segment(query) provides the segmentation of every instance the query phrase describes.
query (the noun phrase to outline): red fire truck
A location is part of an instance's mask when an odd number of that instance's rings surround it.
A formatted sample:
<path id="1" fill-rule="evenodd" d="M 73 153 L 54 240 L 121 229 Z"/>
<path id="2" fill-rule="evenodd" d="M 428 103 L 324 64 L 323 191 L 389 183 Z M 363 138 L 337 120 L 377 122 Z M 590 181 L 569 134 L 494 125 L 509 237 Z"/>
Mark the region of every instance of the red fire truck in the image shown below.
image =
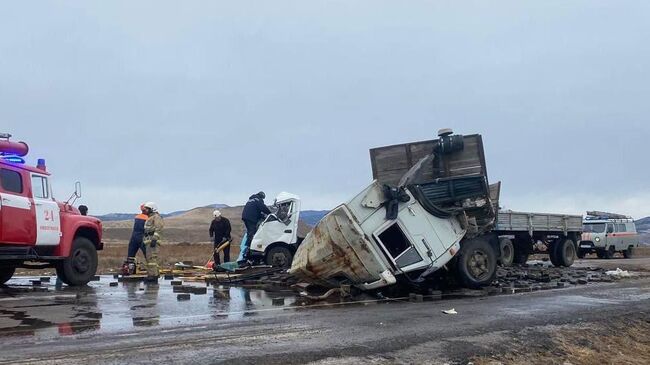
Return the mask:
<path id="1" fill-rule="evenodd" d="M 52 267 L 56 268 L 57 276 L 65 283 L 72 286 L 85 285 L 95 276 L 98 262 L 97 251 L 103 249 L 101 221 L 93 217 L 81 215 L 78 209 L 71 205 L 81 196 L 81 188 L 78 182 L 75 187 L 75 191 L 67 202 L 59 202 L 54 199 L 50 182 L 50 175 L 46 170 L 45 160 L 39 159 L 36 167 L 26 165 L 24 159 L 30 148 L 23 142 L 12 142 L 9 134 L 0 134 L 0 286 L 12 278 L 16 268 L 38 269 Z"/>

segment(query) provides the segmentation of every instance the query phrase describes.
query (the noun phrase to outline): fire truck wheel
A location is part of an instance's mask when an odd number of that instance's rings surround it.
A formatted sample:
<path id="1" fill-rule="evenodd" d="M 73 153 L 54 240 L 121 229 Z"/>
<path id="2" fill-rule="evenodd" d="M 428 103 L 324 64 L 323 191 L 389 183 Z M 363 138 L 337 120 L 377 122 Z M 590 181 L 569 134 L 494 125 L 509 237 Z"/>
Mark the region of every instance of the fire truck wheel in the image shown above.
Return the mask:
<path id="1" fill-rule="evenodd" d="M 70 256 L 58 264 L 56 268 L 57 274 L 63 282 L 71 286 L 82 286 L 87 284 L 95 275 L 98 263 L 97 252 L 91 241 L 83 237 L 79 237 L 74 240 Z"/>
<path id="2" fill-rule="evenodd" d="M 10 280 L 12 276 L 13 276 L 15 271 L 15 267 L 0 267 L 0 285 L 5 283 Z"/>
<path id="3" fill-rule="evenodd" d="M 503 267 L 507 267 L 511 266 L 514 260 L 514 246 L 511 240 L 507 238 L 501 238 L 499 241 L 500 244 L 501 254 L 500 262 Z"/>
<path id="4" fill-rule="evenodd" d="M 627 247 L 629 248 L 622 252 L 624 253 L 623 254 L 625 259 L 631 259 L 633 256 L 633 247 Z"/>
<path id="5" fill-rule="evenodd" d="M 497 256 L 494 248 L 490 245 L 488 241 L 480 238 L 474 238 L 461 243 L 461 248 L 458 255 L 457 268 L 459 278 L 463 285 L 469 288 L 479 288 L 488 285 L 493 281 L 496 274 Z"/>
<path id="6" fill-rule="evenodd" d="M 291 266 L 293 255 L 291 251 L 287 248 L 282 246 L 275 246 L 269 250 L 266 256 L 266 264 L 275 267 L 289 268 Z"/>
<path id="7" fill-rule="evenodd" d="M 576 254 L 576 250 L 574 242 L 570 239 L 566 238 L 559 238 L 554 245 L 555 257 L 556 263 L 553 263 L 557 266 L 561 266 L 568 267 L 572 266 L 575 260 Z"/>

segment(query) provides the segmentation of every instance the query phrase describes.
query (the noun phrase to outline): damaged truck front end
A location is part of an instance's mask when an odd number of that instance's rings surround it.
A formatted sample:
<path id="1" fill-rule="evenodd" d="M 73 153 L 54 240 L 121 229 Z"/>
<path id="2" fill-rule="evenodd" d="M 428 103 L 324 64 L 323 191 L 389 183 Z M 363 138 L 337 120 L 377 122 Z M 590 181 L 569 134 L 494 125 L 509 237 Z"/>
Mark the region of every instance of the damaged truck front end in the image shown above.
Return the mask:
<path id="1" fill-rule="evenodd" d="M 401 282 L 419 285 L 423 283 L 437 271 L 444 267 L 454 272 L 462 284 L 469 287 L 478 287 L 489 284 L 496 274 L 496 263 L 499 253 L 498 238 L 491 232 L 495 224 L 498 208 L 499 184 L 489 185 L 481 135 L 454 135 L 451 130 L 440 130 L 439 139 L 377 148 L 370 151 L 374 182 L 357 196 L 335 209 L 321 221 L 307 237 L 296 253 L 290 273 L 310 282 L 329 287 L 351 284 L 361 289 L 375 289 Z"/>
<path id="2" fill-rule="evenodd" d="M 436 271 L 450 261 L 460 248 L 460 242 L 466 233 L 457 219 L 442 219 L 429 214 L 408 190 L 402 190 L 400 201 L 393 204 L 386 200 L 386 189 L 376 181 L 354 198 L 330 212 L 311 232 L 297 251 L 290 273 L 310 282 L 327 287 L 337 287 L 343 284 L 351 284 L 363 290 L 371 290 L 395 284 L 400 277 L 415 282 L 421 282 L 428 275 Z"/>

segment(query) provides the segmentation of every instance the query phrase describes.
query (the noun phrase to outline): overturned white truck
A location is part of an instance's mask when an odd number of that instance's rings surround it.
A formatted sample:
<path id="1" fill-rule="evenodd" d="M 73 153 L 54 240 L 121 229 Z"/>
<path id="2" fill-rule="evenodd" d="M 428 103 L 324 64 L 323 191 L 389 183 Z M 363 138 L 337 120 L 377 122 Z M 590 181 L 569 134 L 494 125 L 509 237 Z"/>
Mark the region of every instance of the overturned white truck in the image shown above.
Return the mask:
<path id="1" fill-rule="evenodd" d="M 440 130 L 439 139 L 379 148 L 371 150 L 371 159 L 375 181 L 354 198 L 334 209 L 310 232 L 296 252 L 290 272 L 310 282 L 329 287 L 351 284 L 365 290 L 378 289 L 401 281 L 412 284 L 424 284 L 440 270 L 454 274 L 464 286 L 475 288 L 489 284 L 494 280 L 497 264 L 525 263 L 530 253 L 548 253 L 553 264 L 560 266 L 572 266 L 582 228 L 582 216 L 510 212 L 500 212 L 498 206 L 500 182 L 489 186 L 481 135 L 455 135 L 449 130 Z"/>

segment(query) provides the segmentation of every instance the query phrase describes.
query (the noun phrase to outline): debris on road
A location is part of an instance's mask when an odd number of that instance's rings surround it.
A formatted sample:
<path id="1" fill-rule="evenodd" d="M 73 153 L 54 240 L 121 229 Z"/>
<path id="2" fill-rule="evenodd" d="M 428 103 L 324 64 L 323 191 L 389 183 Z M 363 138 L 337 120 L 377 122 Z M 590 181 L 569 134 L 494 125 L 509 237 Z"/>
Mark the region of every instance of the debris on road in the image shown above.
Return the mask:
<path id="1" fill-rule="evenodd" d="M 630 278 L 633 276 L 627 271 L 622 270 L 619 268 L 615 269 L 617 270 L 611 271 L 607 271 L 606 274 L 607 275 L 611 277 L 618 278 Z"/>
<path id="2" fill-rule="evenodd" d="M 450 315 L 457 315 L 458 313 L 455 309 L 451 309 L 449 310 L 445 310 L 441 311 L 445 314 Z"/>

